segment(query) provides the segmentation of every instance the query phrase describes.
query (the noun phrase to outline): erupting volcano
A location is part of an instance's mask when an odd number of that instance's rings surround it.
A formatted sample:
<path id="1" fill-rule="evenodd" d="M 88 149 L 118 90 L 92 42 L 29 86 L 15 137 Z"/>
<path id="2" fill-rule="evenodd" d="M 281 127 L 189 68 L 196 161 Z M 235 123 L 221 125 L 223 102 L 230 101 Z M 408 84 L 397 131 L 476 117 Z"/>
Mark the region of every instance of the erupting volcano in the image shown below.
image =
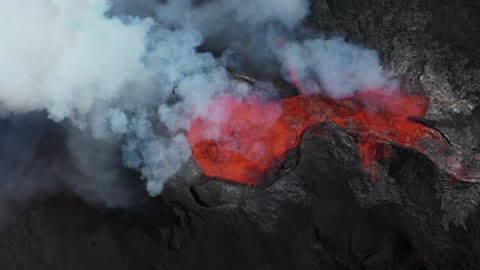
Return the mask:
<path id="1" fill-rule="evenodd" d="M 455 179 L 465 178 L 461 161 L 456 161 L 448 155 L 449 143 L 439 132 L 424 125 L 417 120 L 424 117 L 428 108 L 428 101 L 425 97 L 417 95 L 407 95 L 399 91 L 386 91 L 382 89 L 364 91 L 343 99 L 334 99 L 321 95 L 300 95 L 277 101 L 262 101 L 255 93 L 245 99 L 226 94 L 217 98 L 209 107 L 210 113 L 220 113 L 226 117 L 221 121 L 215 122 L 205 118 L 198 118 L 194 120 L 188 133 L 188 138 L 193 150 L 194 157 L 206 175 L 253 186 L 261 181 L 269 171 L 277 168 L 282 160 L 286 151 L 297 146 L 304 131 L 315 124 L 327 121 L 331 121 L 357 135 L 358 152 L 365 172 L 375 180 L 379 177 L 379 161 L 392 156 L 392 144 L 414 148 L 428 156 Z M 293 80 L 298 87 L 299 83 Z"/>

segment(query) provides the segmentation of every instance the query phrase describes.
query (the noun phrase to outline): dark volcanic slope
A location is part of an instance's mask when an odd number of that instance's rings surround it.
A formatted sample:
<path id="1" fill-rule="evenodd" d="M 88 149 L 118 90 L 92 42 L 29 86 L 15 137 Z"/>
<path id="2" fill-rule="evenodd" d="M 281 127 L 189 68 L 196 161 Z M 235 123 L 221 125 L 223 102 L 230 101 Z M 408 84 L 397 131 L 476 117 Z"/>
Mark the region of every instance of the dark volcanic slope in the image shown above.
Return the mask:
<path id="1" fill-rule="evenodd" d="M 480 231 L 479 184 L 458 183 L 453 187 L 449 186 L 449 179 L 426 157 L 410 149 L 396 148 L 394 157 L 382 165 L 386 176 L 374 184 L 362 172 L 356 151 L 355 137 L 328 122 L 312 128 L 306 133 L 298 150 L 292 152 L 278 176 L 284 175 L 267 187 L 253 188 L 206 179 L 200 183 L 192 186 L 179 180 L 170 183 L 161 197 L 129 211 L 98 211 L 69 196 L 57 196 L 24 212 L 16 221 L 0 233 L 0 269 L 132 269 L 318 269 L 477 269 L 480 264 Z M 480 98 L 479 17 L 480 5 L 477 1 L 409 0 L 319 0 L 312 3 L 313 14 L 306 24 L 321 31 L 339 33 L 380 51 L 386 64 L 392 68 L 404 82 L 408 91 L 423 92 L 432 98 L 432 106 L 427 120 L 447 135 L 453 143 L 473 153 L 480 150 Z"/>
<path id="2" fill-rule="evenodd" d="M 0 239 L 0 266 L 4 269 L 116 269 L 317 269 L 357 269 L 366 268 L 385 269 L 394 266 L 410 268 L 430 264 L 432 251 L 414 223 L 407 219 L 401 207 L 388 203 L 368 208 L 361 207 L 351 186 L 363 190 L 369 189 L 358 162 L 351 136 L 331 124 L 316 126 L 307 133 L 298 152 L 285 164 L 298 164 L 294 170 L 268 187 L 257 189 L 215 181 L 209 181 L 192 187 L 182 184 L 171 185 L 165 192 L 165 200 L 171 205 L 173 213 L 166 211 L 148 212 L 148 218 L 139 213 L 124 218 L 118 215 L 102 215 L 74 200 L 63 197 L 53 198 L 43 205 L 32 209 L 17 221 L 16 226 L 7 229 Z M 30 254 L 27 260 L 24 254 Z"/>
<path id="3" fill-rule="evenodd" d="M 395 157 L 385 167 L 390 177 L 373 184 L 363 173 L 356 153 L 355 137 L 331 123 L 316 125 L 306 133 L 298 150 L 284 164 L 282 172 L 287 174 L 269 186 L 261 188 L 253 188 L 216 181 L 208 181 L 192 186 L 180 181 L 173 182 L 167 187 L 161 200 L 156 200 L 136 211 L 101 213 L 72 198 L 56 197 L 28 211 L 0 235 L 0 269 L 119 269 L 389 269 L 447 269 L 459 265 L 464 269 L 473 269 L 478 263 L 478 217 L 472 213 L 466 221 L 466 229 L 451 224 L 450 230 L 445 229 L 449 221 L 459 221 L 457 216 L 468 215 L 469 202 L 477 198 L 471 195 L 480 192 L 476 186 L 461 184 L 454 190 L 448 187 L 448 178 L 440 173 L 426 157 L 407 149 L 397 149 Z"/>

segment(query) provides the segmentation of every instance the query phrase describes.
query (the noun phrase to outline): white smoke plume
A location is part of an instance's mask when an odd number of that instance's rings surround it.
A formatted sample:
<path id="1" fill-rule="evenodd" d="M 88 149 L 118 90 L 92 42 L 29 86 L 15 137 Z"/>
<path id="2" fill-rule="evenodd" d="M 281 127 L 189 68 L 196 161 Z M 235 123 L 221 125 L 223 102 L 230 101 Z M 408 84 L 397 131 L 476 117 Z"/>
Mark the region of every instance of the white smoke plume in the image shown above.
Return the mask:
<path id="1" fill-rule="evenodd" d="M 185 136 L 192 118 L 199 116 L 208 116 L 207 107 L 215 96 L 226 91 L 245 93 L 251 90 L 249 86 L 231 79 L 225 66 L 211 53 L 198 51 L 201 46 L 220 48 L 224 52 L 237 53 L 265 66 L 275 66 L 280 62 L 285 67 L 291 65 L 303 80 L 313 76 L 320 81 L 316 87 L 322 87 L 335 98 L 365 87 L 379 86 L 390 83 L 375 52 L 348 44 L 341 40 L 311 40 L 287 43 L 283 49 L 275 48 L 273 40 L 278 33 L 294 31 L 308 14 L 309 0 L 223 0 L 197 1 L 183 0 L 158 2 L 154 0 L 131 1 L 123 0 L 0 0 L 0 109 L 5 116 L 45 110 L 53 121 L 73 123 L 76 128 L 69 128 L 67 145 L 76 168 L 93 181 L 86 183 L 75 182 L 73 175 L 66 184 L 83 197 L 96 196 L 108 206 L 122 206 L 129 195 L 120 195 L 121 200 L 111 198 L 116 193 L 123 193 L 120 189 L 107 187 L 118 185 L 121 173 L 109 157 L 117 155 L 115 149 L 121 149 L 124 166 L 140 172 L 145 179 L 148 192 L 152 195 L 159 195 L 165 182 L 176 173 L 191 156 L 191 149 Z M 216 113 L 211 119 L 222 118 Z"/>
<path id="2" fill-rule="evenodd" d="M 49 117 L 57 121 L 67 118 L 77 124 L 79 128 L 90 130 L 95 138 L 103 140 L 119 140 L 124 142 L 123 152 L 126 166 L 139 170 L 148 180 L 147 188 L 153 194 L 159 194 L 163 184 L 190 156 L 190 149 L 185 137 L 180 131 L 188 127 L 188 120 L 185 115 L 195 116 L 202 113 L 202 109 L 216 92 L 228 89 L 230 81 L 225 71 L 209 53 L 196 53 L 196 47 L 202 43 L 202 37 L 194 31 L 171 31 L 155 23 L 152 19 L 127 16 L 117 17 L 108 17 L 104 14 L 110 9 L 110 2 L 101 0 L 64 1 L 51 0 L 3 1 L 0 15 L 4 20 L 0 30 L 0 60 L 3 64 L 0 73 L 0 101 L 7 112 L 20 113 L 38 110 L 47 110 Z M 183 100 L 182 105 L 184 109 L 165 106 L 165 101 L 175 88 L 175 93 Z"/>
<path id="3" fill-rule="evenodd" d="M 104 14 L 109 8 L 108 1 L 74 1 L 34 0 L 18 1 L 2 0 L 0 12 L 3 22 L 0 26 L 0 59 L 1 63 L 0 98 L 4 109 L 15 112 L 24 112 L 43 109 L 48 109 L 50 117 L 58 121 L 77 113 L 84 116 L 97 100 L 109 100 L 117 95 L 127 83 L 143 73 L 144 67 L 141 60 L 147 50 L 145 44 L 148 32 L 154 23 L 150 20 L 105 18 Z"/>
<path id="4" fill-rule="evenodd" d="M 302 85 L 303 90 L 315 93 L 323 92 L 335 98 L 339 98 L 347 96 L 359 91 L 370 89 L 376 89 L 393 90 L 397 88 L 397 83 L 386 71 L 381 64 L 378 52 L 347 43 L 341 38 L 332 38 L 330 39 L 308 39 L 301 42 L 290 42 L 282 46 L 277 51 L 282 63 L 284 74 L 288 77 L 294 71 L 296 78 Z"/>
<path id="5" fill-rule="evenodd" d="M 273 65 L 275 60 L 281 62 L 284 78 L 290 80 L 290 71 L 294 70 L 299 80 L 303 82 L 310 92 L 325 92 L 335 98 L 339 98 L 361 90 L 376 88 L 393 89 L 397 88 L 396 81 L 384 70 L 377 52 L 352 44 L 347 43 L 343 38 L 310 38 L 300 41 L 290 41 L 280 47 L 276 44 L 275 39 L 286 39 L 282 35 L 287 35 L 302 22 L 309 12 L 309 0 L 277 0 L 246 1 L 236 0 L 208 1 L 195 5 L 189 0 L 169 1 L 157 8 L 157 19 L 163 23 L 184 29 L 195 29 L 208 38 L 214 36 L 214 43 L 220 43 L 226 48 L 227 58 L 232 54 L 243 59 L 249 58 L 249 64 L 261 65 L 261 70 Z"/>

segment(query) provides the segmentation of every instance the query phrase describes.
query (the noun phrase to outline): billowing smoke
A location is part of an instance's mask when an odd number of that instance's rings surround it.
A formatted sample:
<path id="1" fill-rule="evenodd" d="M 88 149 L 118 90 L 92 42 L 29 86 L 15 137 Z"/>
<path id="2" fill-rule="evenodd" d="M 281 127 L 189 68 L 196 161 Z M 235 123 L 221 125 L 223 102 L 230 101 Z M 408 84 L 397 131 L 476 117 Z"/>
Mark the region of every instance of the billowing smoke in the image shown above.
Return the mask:
<path id="1" fill-rule="evenodd" d="M 93 0 L 76 1 L 33 0 L 29 1 L 6 1 L 0 15 L 7 21 L 2 25 L 0 40 L 0 60 L 7 65 L 2 65 L 0 85 L 0 100 L 5 111 L 19 113 L 46 109 L 49 117 L 57 122 L 66 118 L 74 122 L 79 128 L 90 131 L 94 138 L 107 141 L 120 141 L 124 144 L 123 149 L 125 165 L 138 170 L 148 179 L 148 190 L 153 194 L 158 194 L 165 180 L 176 172 L 190 156 L 189 146 L 181 130 L 188 127 L 187 114 L 193 116 L 202 113 L 202 109 L 216 92 L 228 89 L 230 82 L 226 72 L 209 53 L 196 53 L 195 48 L 203 42 L 199 33 L 192 31 L 172 31 L 162 27 L 149 18 L 105 16 L 110 7 L 109 2 Z M 182 106 L 175 105 L 169 106 L 167 102 L 173 91 L 182 101 Z"/>
<path id="2" fill-rule="evenodd" d="M 148 31 L 153 25 L 152 20 L 141 20 L 133 18 L 105 18 L 104 14 L 109 8 L 108 1 L 65 1 L 43 0 L 12 1 L 2 0 L 0 14 L 4 22 L 0 26 L 0 60 L 2 61 L 0 87 L 0 100 L 3 104 L 3 109 L 13 112 L 26 112 L 34 110 L 48 109 L 50 117 L 59 121 L 66 117 L 81 118 L 88 112 L 96 101 L 108 101 L 117 96 L 127 83 L 144 73 L 144 66 L 141 59 L 146 51 L 146 42 Z"/>
<path id="3" fill-rule="evenodd" d="M 193 29 L 201 33 L 206 42 L 203 47 L 218 54 L 223 54 L 222 60 L 230 69 L 247 71 L 260 75 L 274 76 L 278 73 L 276 62 L 276 56 L 273 49 L 273 41 L 278 36 L 287 35 L 300 25 L 304 18 L 308 15 L 310 0 L 228 0 L 202 1 L 180 0 L 178 1 L 167 1 L 156 8 L 157 15 L 156 19 L 161 23 L 179 29 Z"/>
<path id="4" fill-rule="evenodd" d="M 390 77 L 388 73 L 383 69 L 378 53 L 355 45 L 346 43 L 343 38 L 334 38 L 330 39 L 309 39 L 302 42 L 290 42 L 282 46 L 278 50 L 279 57 L 282 59 L 283 70 L 284 74 L 291 76 L 293 71 L 296 80 L 303 85 L 298 86 L 305 91 L 316 93 L 324 92 L 329 95 L 335 98 L 341 98 L 366 89 L 378 89 L 393 90 L 397 89 L 396 81 Z"/>
<path id="5" fill-rule="evenodd" d="M 280 63 L 285 76 L 287 68 L 294 68 L 302 81 L 313 77 L 318 80 L 308 85 L 313 90 L 323 89 L 332 96 L 339 97 L 367 87 L 379 87 L 391 84 L 376 53 L 347 43 L 340 39 L 292 41 L 279 48 L 274 41 L 280 34 L 288 36 L 300 27 L 309 10 L 309 0 L 226 0 L 194 1 L 186 0 L 157 2 L 153 0 L 132 1 L 122 0 L 0 0 L 0 101 L 2 114 L 8 119 L 15 119 L 16 115 L 38 111 L 46 111 L 49 119 L 60 123 L 67 132 L 66 148 L 74 170 L 79 172 L 83 177 L 76 177 L 62 169 L 60 185 L 66 186 L 89 201 L 100 201 L 109 206 L 124 206 L 132 198 L 126 190 L 125 177 L 117 161 L 120 155 L 124 166 L 139 172 L 146 181 L 147 190 L 152 195 L 160 194 L 163 186 L 191 158 L 191 148 L 185 136 L 192 119 L 199 116 L 208 117 L 213 121 L 221 121 L 223 112 L 216 113 L 206 110 L 213 98 L 225 92 L 244 95 L 253 90 L 251 86 L 231 79 L 227 70 L 233 66 L 245 68 L 247 64 L 278 71 L 277 67 Z M 34 131 L 29 136 L 35 140 L 16 140 L 26 151 L 15 164 L 27 164 L 38 149 L 32 142 L 43 140 L 40 132 Z M 37 186 L 48 187 L 55 177 L 50 175 L 51 179 L 36 183 L 33 179 L 8 181 L 8 188 L 38 190 Z"/>

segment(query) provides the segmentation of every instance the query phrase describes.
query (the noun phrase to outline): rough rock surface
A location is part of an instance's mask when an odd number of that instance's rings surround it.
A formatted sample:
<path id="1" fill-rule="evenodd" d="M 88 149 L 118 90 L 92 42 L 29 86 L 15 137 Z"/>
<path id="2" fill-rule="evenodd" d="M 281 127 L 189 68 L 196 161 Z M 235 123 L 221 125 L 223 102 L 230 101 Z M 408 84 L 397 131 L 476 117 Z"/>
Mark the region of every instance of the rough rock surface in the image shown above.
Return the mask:
<path id="1" fill-rule="evenodd" d="M 478 263 L 478 217 L 467 208 L 477 209 L 474 204 L 480 191 L 475 184 L 461 183 L 453 189 L 448 186 L 448 179 L 426 157 L 408 149 L 398 149 L 389 164 L 384 164 L 390 176 L 375 183 L 368 179 L 363 172 L 356 152 L 355 137 L 331 123 L 317 125 L 306 132 L 299 149 L 286 160 L 282 170 L 286 173 L 269 186 L 254 188 L 209 179 L 194 185 L 179 181 L 171 182 L 161 198 L 137 210 L 115 212 L 99 212 L 74 199 L 63 196 L 53 198 L 41 205 L 32 208 L 0 235 L 0 266 L 4 269 L 119 269 L 309 269 L 446 269 L 458 266 L 462 269 L 474 269 Z M 451 224 L 447 230 L 448 220 L 463 220 L 467 216 L 462 225 Z"/>
<path id="2" fill-rule="evenodd" d="M 480 50 L 478 46 L 480 39 L 480 20 L 477 15 L 480 10 L 479 1 L 461 0 L 452 1 L 436 0 L 421 1 L 417 0 L 400 1 L 390 0 L 384 1 L 370 0 L 362 1 L 332 0 L 317 0 L 312 3 L 312 14 L 307 23 L 311 27 L 329 33 L 339 34 L 380 52 L 386 66 L 390 68 L 402 82 L 406 91 L 423 93 L 430 98 L 430 106 L 426 121 L 443 132 L 453 145 L 460 147 L 473 159 L 480 153 L 480 81 Z M 480 167 L 478 157 L 473 161 L 475 166 Z"/>
<path id="3" fill-rule="evenodd" d="M 161 196 L 129 210 L 105 210 L 93 208 L 67 194 L 53 197 L 26 210 L 16 220 L 0 232 L 0 269 L 229 269 L 477 269 L 480 264 L 480 189 L 479 184 L 458 182 L 452 186 L 447 175 L 425 156 L 414 150 L 396 147 L 394 156 L 382 164 L 383 178 L 374 183 L 363 173 L 356 150 L 355 136 L 329 122 L 312 127 L 305 133 L 301 145 L 290 152 L 281 170 L 262 186 L 255 188 L 237 185 L 204 177 L 194 184 L 177 179 L 168 185 Z M 312 3 L 312 15 L 306 24 L 324 32 L 337 32 L 380 51 L 385 62 L 404 81 L 406 90 L 425 93 L 431 97 L 432 104 L 427 121 L 446 135 L 454 145 L 468 150 L 474 163 L 480 147 L 480 82 L 479 17 L 480 5 L 477 1 L 409 0 L 317 0 Z"/>

